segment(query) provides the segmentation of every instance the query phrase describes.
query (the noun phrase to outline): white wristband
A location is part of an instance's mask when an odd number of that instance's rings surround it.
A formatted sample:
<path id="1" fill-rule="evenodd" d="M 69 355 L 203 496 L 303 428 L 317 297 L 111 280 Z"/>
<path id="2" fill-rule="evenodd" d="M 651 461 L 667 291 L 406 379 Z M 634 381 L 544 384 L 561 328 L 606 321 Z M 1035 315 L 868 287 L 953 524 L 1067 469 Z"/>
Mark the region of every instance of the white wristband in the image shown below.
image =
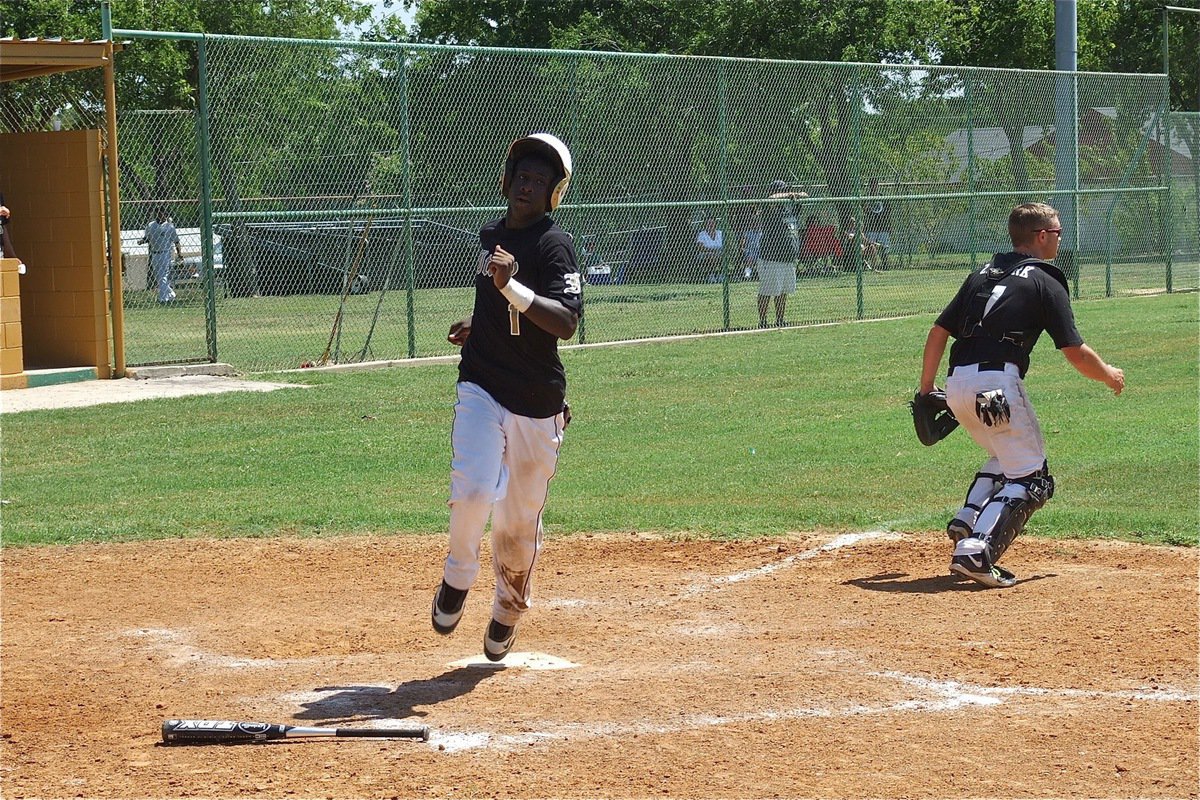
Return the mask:
<path id="1" fill-rule="evenodd" d="M 532 305 L 535 295 L 532 290 L 514 279 L 510 278 L 508 282 L 500 291 L 509 301 L 512 306 L 522 313 L 526 311 Z"/>

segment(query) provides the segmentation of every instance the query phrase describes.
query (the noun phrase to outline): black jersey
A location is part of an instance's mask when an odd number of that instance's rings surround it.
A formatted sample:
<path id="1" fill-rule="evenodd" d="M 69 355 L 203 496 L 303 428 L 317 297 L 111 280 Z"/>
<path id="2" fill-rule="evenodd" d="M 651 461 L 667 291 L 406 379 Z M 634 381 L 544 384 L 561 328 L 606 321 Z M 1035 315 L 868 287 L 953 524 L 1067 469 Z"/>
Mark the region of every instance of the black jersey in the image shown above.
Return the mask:
<path id="1" fill-rule="evenodd" d="M 763 215 L 763 233 L 760 249 L 760 255 L 764 260 L 779 262 L 795 262 L 798 254 L 798 245 L 797 222 L 794 204 L 773 203 L 768 206 Z"/>
<path id="2" fill-rule="evenodd" d="M 1058 349 L 1084 344 L 1075 325 L 1065 278 L 1055 265 L 1018 253 L 1010 252 L 997 255 L 981 269 L 967 277 L 957 294 L 935 322 L 957 339 L 950 349 L 949 367 L 992 361 L 1010 362 L 1018 365 L 1022 377 L 1029 368 L 1029 356 L 1041 333 L 1047 331 Z"/>
<path id="3" fill-rule="evenodd" d="M 863 211 L 864 227 L 865 232 L 872 233 L 885 233 L 890 234 L 892 225 L 890 204 L 886 201 L 877 200 L 865 202 Z"/>
<path id="4" fill-rule="evenodd" d="M 480 232 L 480 252 L 475 283 L 476 288 L 471 331 L 463 347 L 458 379 L 478 384 L 498 402 L 514 414 L 535 418 L 552 417 L 563 410 L 566 387 L 565 371 L 557 352 L 557 337 L 520 315 L 514 333 L 508 303 L 484 269 L 490 254 L 498 244 L 515 257 L 519 271 L 513 277 L 538 295 L 556 300 L 578 314 L 582 314 L 581 285 L 574 246 L 570 236 L 549 216 L 529 227 L 513 230 L 508 229 L 503 218 L 489 223 Z"/>

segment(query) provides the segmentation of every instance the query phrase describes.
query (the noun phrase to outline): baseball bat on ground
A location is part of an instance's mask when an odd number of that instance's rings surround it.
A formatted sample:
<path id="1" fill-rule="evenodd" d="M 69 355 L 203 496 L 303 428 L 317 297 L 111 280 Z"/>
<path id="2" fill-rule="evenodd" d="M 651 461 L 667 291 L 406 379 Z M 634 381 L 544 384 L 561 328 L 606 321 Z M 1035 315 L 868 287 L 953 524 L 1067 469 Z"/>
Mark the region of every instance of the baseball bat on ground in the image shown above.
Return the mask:
<path id="1" fill-rule="evenodd" d="M 237 744 L 265 742 L 272 740 L 311 737 L 409 738 L 427 741 L 429 736 L 428 725 L 415 725 L 402 727 L 350 728 L 309 727 L 259 722 L 212 720 L 190 720 L 173 719 L 162 722 L 162 737 L 165 744 Z"/>

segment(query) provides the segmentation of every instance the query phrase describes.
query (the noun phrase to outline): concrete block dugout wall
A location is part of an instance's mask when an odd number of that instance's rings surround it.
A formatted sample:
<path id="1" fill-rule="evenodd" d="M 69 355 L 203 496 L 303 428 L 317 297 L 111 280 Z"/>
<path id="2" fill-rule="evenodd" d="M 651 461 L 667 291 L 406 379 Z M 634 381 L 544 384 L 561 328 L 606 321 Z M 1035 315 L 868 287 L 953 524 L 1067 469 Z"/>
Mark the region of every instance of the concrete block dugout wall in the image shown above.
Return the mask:
<path id="1" fill-rule="evenodd" d="M 21 322 L 19 260 L 0 258 L 0 390 L 6 389 L 25 388 L 27 384 L 23 361 L 23 332 Z"/>
<path id="2" fill-rule="evenodd" d="M 16 251 L 27 266 L 27 274 L 20 276 L 18 304 L 8 304 L 8 282 L 4 283 L 5 297 L 4 313 L 5 353 L 10 339 L 21 343 L 24 370 L 91 367 L 99 378 L 111 377 L 110 355 L 112 348 L 109 320 L 110 300 L 105 252 L 104 191 L 101 132 L 95 129 L 0 134 L 0 188 L 12 213 L 10 231 Z M 6 377 L 15 357 L 9 356 L 1 373 Z M 9 322 L 21 327 L 9 336 Z"/>

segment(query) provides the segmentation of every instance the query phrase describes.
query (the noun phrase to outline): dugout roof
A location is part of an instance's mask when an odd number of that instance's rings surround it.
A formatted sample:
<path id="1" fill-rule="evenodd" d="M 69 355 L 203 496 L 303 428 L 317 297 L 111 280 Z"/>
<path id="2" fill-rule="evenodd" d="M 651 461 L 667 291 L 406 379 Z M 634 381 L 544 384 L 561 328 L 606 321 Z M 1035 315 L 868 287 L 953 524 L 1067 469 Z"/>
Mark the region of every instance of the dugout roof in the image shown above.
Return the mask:
<path id="1" fill-rule="evenodd" d="M 0 82 L 4 82 L 63 72 L 108 66 L 113 54 L 121 49 L 121 45 L 104 40 L 22 39 L 0 39 Z"/>

